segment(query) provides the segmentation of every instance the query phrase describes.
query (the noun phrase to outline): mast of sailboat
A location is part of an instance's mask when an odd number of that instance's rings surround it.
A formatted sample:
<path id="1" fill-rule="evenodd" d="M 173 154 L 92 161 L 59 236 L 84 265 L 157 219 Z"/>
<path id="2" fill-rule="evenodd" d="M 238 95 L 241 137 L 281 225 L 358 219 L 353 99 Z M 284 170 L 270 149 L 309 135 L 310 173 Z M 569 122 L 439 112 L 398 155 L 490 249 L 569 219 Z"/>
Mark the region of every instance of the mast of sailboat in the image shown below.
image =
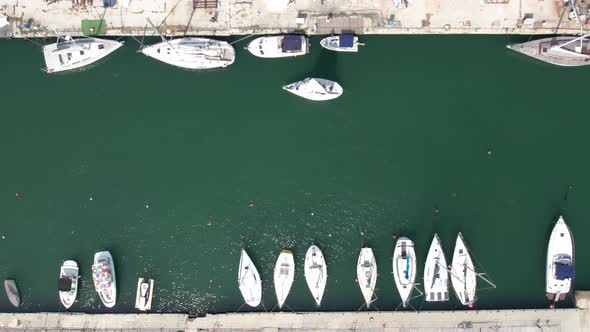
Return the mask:
<path id="1" fill-rule="evenodd" d="M 483 280 L 488 283 L 491 287 L 496 288 L 497 288 L 496 284 L 491 281 L 485 277 L 484 278 L 485 273 L 479 273 L 475 271 L 476 270 L 470 268 L 466 265 L 465 264 L 465 268 L 470 270 L 474 272 L 476 276 L 480 277 Z"/>
<path id="2" fill-rule="evenodd" d="M 162 41 L 166 42 L 172 50 L 176 48 L 172 46 L 167 39 L 164 38 L 164 37 L 155 26 L 151 21 L 149 18 L 146 18 L 147 22 L 153 27 L 157 34 L 161 37 Z"/>

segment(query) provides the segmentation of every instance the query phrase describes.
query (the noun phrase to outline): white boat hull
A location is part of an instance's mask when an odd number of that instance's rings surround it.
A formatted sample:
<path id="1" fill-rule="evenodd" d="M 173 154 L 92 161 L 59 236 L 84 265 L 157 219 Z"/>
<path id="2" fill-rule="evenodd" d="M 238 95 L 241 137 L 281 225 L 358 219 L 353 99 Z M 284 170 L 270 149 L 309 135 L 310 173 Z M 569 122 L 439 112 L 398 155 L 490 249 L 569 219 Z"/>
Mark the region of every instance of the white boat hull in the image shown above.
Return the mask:
<path id="1" fill-rule="evenodd" d="M 546 278 L 546 294 L 549 300 L 559 301 L 564 300 L 566 295 L 570 292 L 574 277 L 574 244 L 572 235 L 569 228 L 562 217 L 560 217 L 553 229 L 549 241 L 547 255 Z"/>
<path id="2" fill-rule="evenodd" d="M 116 282 L 116 277 L 114 265 L 114 262 L 111 255 L 109 251 L 103 251 L 95 254 L 94 259 L 94 264 L 102 264 L 103 262 L 107 265 L 111 272 L 111 281 L 107 286 L 95 284 L 95 288 L 100 298 L 103 303 L 107 308 L 111 308 L 115 306 L 116 302 L 117 293 Z"/>
<path id="3" fill-rule="evenodd" d="M 375 257 L 371 248 L 362 248 L 360 252 L 359 257 L 357 263 L 357 280 L 367 307 L 369 308 L 372 301 L 377 279 L 377 266 L 376 262 Z"/>
<path id="4" fill-rule="evenodd" d="M 455 248 L 453 256 L 451 272 L 452 276 L 451 278 L 453 287 L 459 301 L 464 305 L 472 306 L 476 300 L 477 277 L 472 260 L 461 233 L 459 233 L 457 237 Z"/>
<path id="5" fill-rule="evenodd" d="M 147 56 L 171 65 L 187 69 L 195 70 L 204 69 L 223 68 L 232 64 L 235 60 L 235 51 L 233 47 L 226 42 L 205 38 L 198 38 L 189 37 L 183 38 L 175 39 L 148 46 L 141 49 L 141 52 Z"/>
<path id="6" fill-rule="evenodd" d="M 318 307 L 321 305 L 321 301 L 324 293 L 327 281 L 327 267 L 322 253 L 319 247 L 311 245 L 306 254 L 304 266 L 305 278 L 309 289 Z"/>
<path id="7" fill-rule="evenodd" d="M 141 311 L 146 311 L 151 310 L 154 286 L 154 279 L 145 280 L 144 278 L 139 278 L 137 283 L 136 296 L 135 308 Z"/>
<path id="8" fill-rule="evenodd" d="M 298 36 L 301 40 L 301 47 L 297 50 L 284 50 L 282 46 L 284 41 L 285 35 L 281 35 L 277 36 L 267 36 L 259 37 L 253 40 L 248 44 L 247 49 L 252 55 L 263 58 L 280 58 L 301 56 L 307 54 L 309 51 L 309 40 L 304 36 Z"/>
<path id="9" fill-rule="evenodd" d="M 76 262 L 72 260 L 67 260 L 61 266 L 60 270 L 59 279 L 70 279 L 70 291 L 65 291 L 59 290 L 60 301 L 64 308 L 68 309 L 72 306 L 76 299 L 77 295 L 78 282 L 79 274 L 79 268 Z"/>
<path id="10" fill-rule="evenodd" d="M 280 254 L 277 260 L 274 271 L 274 282 L 275 290 L 279 308 L 282 308 L 289 294 L 294 279 L 295 269 L 293 254 L 290 250 L 283 250 Z"/>
<path id="11" fill-rule="evenodd" d="M 353 46 L 351 47 L 344 47 L 340 45 L 340 36 L 331 36 L 323 38 L 320 42 L 320 45 L 324 48 L 332 51 L 341 52 L 358 52 L 358 47 L 359 45 L 357 36 L 354 36 Z"/>
<path id="12" fill-rule="evenodd" d="M 79 69 L 94 63 L 102 59 L 123 46 L 122 42 L 104 39 L 88 37 L 73 39 L 69 41 L 61 41 L 57 43 L 50 44 L 43 46 L 43 53 L 46 65 L 46 73 L 54 73 L 72 70 Z"/>
<path id="13" fill-rule="evenodd" d="M 325 101 L 334 99 L 340 97 L 343 92 L 343 88 L 336 82 L 319 78 L 306 78 L 306 79 L 287 85 L 283 86 L 283 90 L 287 91 L 303 98 L 314 101 Z"/>
<path id="14" fill-rule="evenodd" d="M 416 263 L 414 247 L 414 243 L 409 239 L 405 237 L 402 237 L 397 240 L 394 251 L 392 260 L 393 266 L 393 272 L 395 283 L 401 298 L 403 307 L 406 307 L 414 286 L 416 274 Z"/>
<path id="15" fill-rule="evenodd" d="M 244 249 L 242 249 L 241 254 L 238 272 L 238 283 L 240 291 L 244 299 L 245 303 L 252 307 L 256 307 L 261 304 L 262 292 L 262 282 L 256 267 Z"/>
<path id="16" fill-rule="evenodd" d="M 448 275 L 447 264 L 440 240 L 437 234 L 435 234 L 433 239 L 426 259 L 424 271 L 424 279 L 425 299 L 430 302 L 443 301 L 449 301 L 448 286 Z"/>

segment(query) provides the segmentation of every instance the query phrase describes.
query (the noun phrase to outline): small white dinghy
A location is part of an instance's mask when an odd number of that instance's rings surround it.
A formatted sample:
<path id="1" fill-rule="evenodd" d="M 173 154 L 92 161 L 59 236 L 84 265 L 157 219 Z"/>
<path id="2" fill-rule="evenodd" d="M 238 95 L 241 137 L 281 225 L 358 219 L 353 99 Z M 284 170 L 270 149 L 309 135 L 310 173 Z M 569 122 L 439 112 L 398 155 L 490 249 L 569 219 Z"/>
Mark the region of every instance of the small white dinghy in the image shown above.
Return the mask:
<path id="1" fill-rule="evenodd" d="M 94 257 L 94 262 L 92 269 L 93 278 L 95 289 L 104 305 L 108 308 L 114 307 L 116 303 L 117 290 L 116 285 L 116 280 L 114 264 L 111 254 L 107 251 L 103 251 L 101 252 L 97 252 Z"/>
<path id="2" fill-rule="evenodd" d="M 6 279 L 4 282 L 4 286 L 6 294 L 11 304 L 15 307 L 19 307 L 20 303 L 20 296 L 15 280 L 10 279 Z"/>
<path id="3" fill-rule="evenodd" d="M 122 46 L 122 42 L 91 37 L 75 38 L 68 37 L 62 38 L 58 38 L 57 42 L 43 46 L 43 52 L 46 65 L 46 73 L 53 73 L 71 70 L 78 69 L 96 62 L 107 56 Z"/>
<path id="4" fill-rule="evenodd" d="M 401 237 L 397 240 L 393 255 L 393 271 L 394 279 L 402 301 L 402 306 L 406 308 L 410 296 L 414 287 L 414 283 L 416 275 L 416 263 L 414 247 L 414 243 L 409 238 Z"/>
<path id="5" fill-rule="evenodd" d="M 224 41 L 220 41 L 206 38 L 196 38 L 190 37 L 167 40 L 162 37 L 163 42 L 144 47 L 140 51 L 145 55 L 168 64 L 183 68 L 196 70 L 201 69 L 209 69 L 226 67 L 232 64 L 235 60 L 235 50 L 230 44 Z"/>
<path id="6" fill-rule="evenodd" d="M 477 277 L 472 260 L 461 233 L 459 233 L 457 237 L 455 248 L 453 256 L 451 272 L 452 276 L 452 284 L 459 301 L 464 305 L 472 307 L 476 300 L 476 295 L 475 297 L 477 282 Z"/>
<path id="7" fill-rule="evenodd" d="M 357 263 L 357 280 L 366 304 L 367 308 L 369 308 L 372 301 L 377 279 L 377 267 L 375 257 L 371 248 L 361 248 L 361 249 Z"/>
<path id="8" fill-rule="evenodd" d="M 546 279 L 546 294 L 548 299 L 556 302 L 561 300 L 565 300 L 567 294 L 571 291 L 571 287 L 574 277 L 574 244 L 571 232 L 561 215 L 550 235 L 547 254 Z"/>
<path id="9" fill-rule="evenodd" d="M 318 101 L 324 101 L 334 99 L 340 97 L 343 92 L 343 88 L 336 82 L 319 78 L 305 78 L 307 79 L 283 86 L 284 90 L 309 100 Z"/>
<path id="10" fill-rule="evenodd" d="M 135 308 L 141 311 L 147 311 L 151 309 L 152 300 L 154 287 L 154 279 L 145 280 L 144 278 L 139 278 L 137 284 L 136 297 Z"/>
<path id="11" fill-rule="evenodd" d="M 321 46 L 329 50 L 340 52 L 358 52 L 358 45 L 364 45 L 358 42 L 358 37 L 348 33 L 346 34 L 342 34 L 335 36 L 331 36 L 323 38 L 320 42 Z"/>
<path id="12" fill-rule="evenodd" d="M 238 272 L 238 285 L 245 302 L 252 307 L 257 307 L 261 303 L 262 293 L 262 285 L 259 273 L 256 267 L 244 249 L 242 249 L 241 254 Z"/>
<path id="13" fill-rule="evenodd" d="M 324 293 L 327 281 L 327 267 L 322 253 L 319 247 L 311 245 L 306 254 L 304 266 L 305 279 L 312 295 L 318 307 L 321 305 L 321 301 Z"/>
<path id="14" fill-rule="evenodd" d="M 76 262 L 72 260 L 67 260 L 61 265 L 60 272 L 58 282 L 59 298 L 62 305 L 67 309 L 71 307 L 75 301 L 77 296 L 78 281 L 79 275 L 79 270 L 78 266 Z"/>
<path id="15" fill-rule="evenodd" d="M 433 239 L 426 259 L 424 271 L 424 277 L 425 299 L 430 302 L 441 301 L 449 301 L 448 284 L 448 272 L 446 259 L 442 247 L 440 239 L 436 233 Z"/>
<path id="16" fill-rule="evenodd" d="M 291 250 L 282 250 L 277 260 L 274 271 L 274 283 L 279 309 L 284 305 L 293 283 L 295 271 L 295 266 L 294 261 L 293 254 Z"/>
<path id="17" fill-rule="evenodd" d="M 309 52 L 309 41 L 304 35 L 279 35 L 277 36 L 265 36 L 256 38 L 249 43 L 247 47 L 248 51 L 255 56 L 263 58 L 275 58 L 292 57 L 304 55 Z"/>

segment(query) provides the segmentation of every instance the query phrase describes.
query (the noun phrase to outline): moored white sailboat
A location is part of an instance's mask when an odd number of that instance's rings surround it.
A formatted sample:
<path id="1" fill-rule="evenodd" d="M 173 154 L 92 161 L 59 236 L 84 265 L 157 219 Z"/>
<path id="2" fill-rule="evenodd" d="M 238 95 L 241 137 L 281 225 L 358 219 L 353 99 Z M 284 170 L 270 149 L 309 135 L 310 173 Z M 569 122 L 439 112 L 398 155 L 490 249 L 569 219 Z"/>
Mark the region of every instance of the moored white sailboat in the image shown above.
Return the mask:
<path id="1" fill-rule="evenodd" d="M 73 38 L 68 36 L 64 38 L 58 38 L 57 42 L 43 46 L 43 53 L 46 65 L 46 73 L 52 73 L 61 72 L 70 70 L 79 69 L 94 63 L 104 58 L 122 46 L 122 42 L 110 40 L 91 37 Z"/>
<path id="2" fill-rule="evenodd" d="M 245 303 L 252 307 L 257 307 L 261 303 L 262 293 L 262 283 L 256 267 L 244 249 L 242 249 L 241 252 L 238 274 L 238 283 L 240 291 L 244 299 Z"/>
<path id="3" fill-rule="evenodd" d="M 321 304 L 321 302 L 327 281 L 327 266 L 320 248 L 315 245 L 311 245 L 306 254 L 304 266 L 305 279 L 318 308 Z"/>
<path id="4" fill-rule="evenodd" d="M 111 308 L 116 304 L 117 291 L 116 284 L 116 278 L 114 264 L 111 254 L 107 251 L 103 251 L 101 252 L 97 252 L 94 257 L 94 263 L 92 267 L 92 271 L 95 288 L 101 300 L 106 307 Z"/>
<path id="5" fill-rule="evenodd" d="M 58 282 L 58 288 L 60 300 L 61 304 L 67 309 L 71 307 L 75 301 L 77 296 L 78 283 L 79 275 L 79 270 L 78 266 L 76 262 L 72 260 L 67 260 L 61 265 L 60 272 Z"/>
<path id="6" fill-rule="evenodd" d="M 551 233 L 548 246 L 547 255 L 546 278 L 546 294 L 548 299 L 556 302 L 565 299 L 566 295 L 570 292 L 574 277 L 574 244 L 571 232 L 561 215 Z"/>
<path id="7" fill-rule="evenodd" d="M 223 68 L 232 64 L 235 60 L 235 50 L 230 44 L 224 41 L 220 41 L 207 38 L 198 38 L 190 37 L 167 40 L 162 37 L 163 42 L 141 48 L 140 51 L 145 55 L 168 64 L 183 68 L 196 70 L 203 69 Z"/>
<path id="8" fill-rule="evenodd" d="M 372 302 L 376 284 L 377 276 L 377 266 L 376 262 L 375 257 L 371 248 L 366 248 L 361 248 L 357 263 L 357 280 L 367 307 L 368 309 Z"/>
<path id="9" fill-rule="evenodd" d="M 393 255 L 393 271 L 394 279 L 402 301 L 402 306 L 406 307 L 413 289 L 416 275 L 416 261 L 413 241 L 405 237 L 400 237 L 396 243 Z"/>
<path id="10" fill-rule="evenodd" d="M 303 98 L 315 101 L 325 101 L 337 98 L 343 94 L 343 88 L 336 82 L 325 79 L 317 78 L 307 78 L 305 79 L 288 85 L 282 86 L 284 90 L 292 93 Z"/>
<path id="11" fill-rule="evenodd" d="M 282 250 L 277 260 L 274 271 L 274 284 L 279 308 L 282 308 L 286 300 L 291 288 L 294 279 L 295 269 L 293 254 L 291 250 L 285 250 Z"/>
<path id="12" fill-rule="evenodd" d="M 448 272 L 446 259 L 442 247 L 440 239 L 436 233 L 433 239 L 426 259 L 424 271 L 424 279 L 425 299 L 430 302 L 439 301 L 449 301 L 448 284 Z"/>
<path id="13" fill-rule="evenodd" d="M 451 270 L 452 278 L 452 284 L 458 299 L 464 305 L 472 307 L 476 300 L 477 277 L 472 260 L 461 233 L 459 233 L 457 237 L 456 243 L 454 251 Z"/>

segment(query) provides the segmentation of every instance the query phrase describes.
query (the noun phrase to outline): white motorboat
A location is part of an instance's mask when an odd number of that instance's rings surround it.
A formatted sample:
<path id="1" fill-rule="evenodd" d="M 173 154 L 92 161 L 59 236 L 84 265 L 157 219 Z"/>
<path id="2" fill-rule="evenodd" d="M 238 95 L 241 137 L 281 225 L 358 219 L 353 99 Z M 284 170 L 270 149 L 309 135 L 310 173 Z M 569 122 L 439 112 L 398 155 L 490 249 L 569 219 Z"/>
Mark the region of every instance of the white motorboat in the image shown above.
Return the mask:
<path id="1" fill-rule="evenodd" d="M 337 98 L 343 94 L 343 88 L 336 82 L 319 78 L 305 78 L 307 79 L 283 86 L 284 90 L 309 100 L 318 101 L 324 101 Z"/>
<path id="2" fill-rule="evenodd" d="M 68 36 L 64 38 L 58 38 L 57 42 L 43 46 L 43 52 L 46 65 L 46 73 L 53 73 L 77 69 L 87 66 L 102 59 L 121 47 L 124 43 L 116 41 L 91 37 L 73 38 Z"/>
<path id="3" fill-rule="evenodd" d="M 136 297 L 135 308 L 141 311 L 147 311 L 151 309 L 152 300 L 154 287 L 154 279 L 145 280 L 144 278 L 139 278 L 137 284 Z"/>
<path id="4" fill-rule="evenodd" d="M 366 304 L 367 308 L 369 308 L 372 301 L 377 279 L 377 266 L 376 262 L 375 257 L 371 248 L 361 248 L 361 249 L 357 263 L 357 280 Z"/>
<path id="5" fill-rule="evenodd" d="M 393 266 L 393 271 L 394 279 L 402 301 L 402 306 L 406 307 L 413 289 L 416 275 L 416 259 L 413 241 L 405 237 L 400 237 L 397 241 L 395 247 L 392 260 Z"/>
<path id="6" fill-rule="evenodd" d="M 292 251 L 288 250 L 282 250 L 277 260 L 274 271 L 274 284 L 279 308 L 283 308 L 282 307 L 286 300 L 294 280 L 295 268 L 294 260 Z"/>
<path id="7" fill-rule="evenodd" d="M 79 273 L 79 269 L 77 263 L 72 260 L 67 260 L 61 265 L 58 283 L 59 297 L 62 304 L 67 310 L 72 306 L 76 299 L 77 295 Z"/>
<path id="8" fill-rule="evenodd" d="M 424 277 L 425 299 L 430 302 L 439 301 L 449 301 L 448 282 L 448 272 L 446 259 L 442 247 L 440 239 L 436 233 L 433 239 L 426 259 L 424 271 Z"/>
<path id="9" fill-rule="evenodd" d="M 245 302 L 252 307 L 257 307 L 261 303 L 262 293 L 262 284 L 259 273 L 256 267 L 244 249 L 242 249 L 241 254 L 238 272 L 238 285 Z"/>
<path id="10" fill-rule="evenodd" d="M 183 68 L 196 70 L 199 69 L 209 69 L 226 67 L 232 64 L 235 60 L 235 50 L 230 44 L 224 41 L 220 41 L 206 38 L 199 38 L 188 37 L 169 40 L 163 39 L 160 43 L 144 47 L 140 50 L 143 54 L 168 64 Z"/>
<path id="11" fill-rule="evenodd" d="M 305 279 L 312 295 L 318 307 L 321 305 L 321 301 L 324 293 L 327 281 L 327 267 L 322 253 L 319 247 L 311 245 L 306 254 L 304 266 Z"/>
<path id="12" fill-rule="evenodd" d="M 304 35 L 279 35 L 277 36 L 265 36 L 256 38 L 248 44 L 247 48 L 250 53 L 258 57 L 267 58 L 274 58 L 291 57 L 304 55 L 309 52 L 309 41 Z"/>
<path id="13" fill-rule="evenodd" d="M 546 279 L 546 295 L 549 300 L 554 301 L 564 300 L 567 294 L 571 291 L 571 287 L 574 277 L 574 244 L 571 232 L 561 215 L 550 235 L 547 254 Z"/>
<path id="14" fill-rule="evenodd" d="M 323 38 L 320 42 L 321 46 L 329 50 L 340 52 L 358 52 L 358 45 L 365 45 L 358 42 L 358 37 L 351 34 L 341 34 L 336 36 L 331 36 Z"/>
<path id="15" fill-rule="evenodd" d="M 6 279 L 4 282 L 4 286 L 6 294 L 11 304 L 15 307 L 19 307 L 20 303 L 20 296 L 15 280 L 10 279 Z"/>
<path id="16" fill-rule="evenodd" d="M 114 264 L 111 254 L 107 251 L 96 252 L 94 259 L 94 263 L 92 267 L 92 274 L 95 288 L 101 300 L 106 307 L 111 308 L 116 304 L 117 289 L 116 286 L 116 280 Z"/>
<path id="17" fill-rule="evenodd" d="M 457 237 L 452 263 L 451 271 L 452 279 L 452 284 L 459 301 L 464 305 L 472 307 L 476 300 L 476 296 L 477 277 L 471 257 L 461 233 L 459 233 Z"/>

